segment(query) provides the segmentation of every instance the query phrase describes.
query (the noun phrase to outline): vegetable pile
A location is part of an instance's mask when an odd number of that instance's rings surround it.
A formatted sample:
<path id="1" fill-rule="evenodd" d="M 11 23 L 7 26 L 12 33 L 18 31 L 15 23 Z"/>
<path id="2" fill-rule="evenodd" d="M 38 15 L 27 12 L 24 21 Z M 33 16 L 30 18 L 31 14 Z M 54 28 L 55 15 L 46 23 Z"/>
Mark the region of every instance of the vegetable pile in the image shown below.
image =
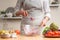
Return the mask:
<path id="1" fill-rule="evenodd" d="M 45 28 L 43 32 L 43 35 L 46 37 L 60 37 L 60 30 L 59 30 L 57 25 L 55 23 L 51 23 L 50 26 Z"/>

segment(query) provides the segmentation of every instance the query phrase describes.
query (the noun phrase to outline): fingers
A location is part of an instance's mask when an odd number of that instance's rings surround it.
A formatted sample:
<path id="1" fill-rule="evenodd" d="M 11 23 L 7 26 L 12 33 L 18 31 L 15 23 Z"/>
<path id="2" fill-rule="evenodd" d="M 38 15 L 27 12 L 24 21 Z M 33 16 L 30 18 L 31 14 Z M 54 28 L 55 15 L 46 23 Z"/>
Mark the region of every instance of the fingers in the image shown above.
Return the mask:
<path id="1" fill-rule="evenodd" d="M 21 14 L 19 10 L 17 13 L 16 11 L 16 16 L 20 16 Z"/>
<path id="2" fill-rule="evenodd" d="M 28 16 L 28 12 L 24 10 L 19 10 L 21 11 L 16 12 L 16 16 L 20 16 L 20 15 L 24 16 Z"/>
<path id="3" fill-rule="evenodd" d="M 46 23 L 42 23 L 41 27 L 42 25 L 44 28 L 45 24 Z"/>
<path id="4" fill-rule="evenodd" d="M 41 26 L 43 26 L 43 28 L 46 24 L 47 23 L 47 19 L 45 19 L 47 18 L 43 19 L 40 25 Z"/>
<path id="5" fill-rule="evenodd" d="M 28 16 L 28 12 L 24 10 L 21 10 L 21 14 L 24 16 Z"/>
<path id="6" fill-rule="evenodd" d="M 42 22 L 42 25 L 45 26 L 49 19 L 48 17 L 45 17 Z"/>
<path id="7" fill-rule="evenodd" d="M 42 27 L 44 27 L 46 24 L 43 20 L 40 25 Z"/>
<path id="8" fill-rule="evenodd" d="M 28 16 L 28 12 L 26 11 L 24 11 L 24 15 L 22 16 Z"/>
<path id="9" fill-rule="evenodd" d="M 28 16 L 28 12 L 26 11 L 25 10 L 26 16 Z"/>

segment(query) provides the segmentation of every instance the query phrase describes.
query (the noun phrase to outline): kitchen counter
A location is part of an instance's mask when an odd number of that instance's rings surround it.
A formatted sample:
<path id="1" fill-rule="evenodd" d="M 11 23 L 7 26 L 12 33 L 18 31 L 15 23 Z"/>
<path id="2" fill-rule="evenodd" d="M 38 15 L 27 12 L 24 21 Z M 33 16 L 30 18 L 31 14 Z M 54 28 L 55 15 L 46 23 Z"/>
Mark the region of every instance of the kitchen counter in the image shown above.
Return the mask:
<path id="1" fill-rule="evenodd" d="M 4 38 L 6 39 L 0 38 L 0 40 L 60 40 L 60 38 L 44 38 L 39 35 L 35 36 L 25 36 L 21 35 L 16 38 Z"/>

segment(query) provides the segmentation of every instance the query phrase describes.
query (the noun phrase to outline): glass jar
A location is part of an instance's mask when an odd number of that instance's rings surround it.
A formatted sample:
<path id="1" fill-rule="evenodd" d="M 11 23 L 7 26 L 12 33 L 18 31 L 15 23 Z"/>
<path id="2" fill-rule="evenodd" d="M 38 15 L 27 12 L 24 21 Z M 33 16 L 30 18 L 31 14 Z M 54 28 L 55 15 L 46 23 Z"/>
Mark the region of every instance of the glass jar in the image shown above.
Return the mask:
<path id="1" fill-rule="evenodd" d="M 40 27 L 37 25 L 32 25 L 26 24 L 22 26 L 22 31 L 21 29 L 22 33 L 22 34 L 27 35 L 35 35 L 40 34 Z"/>

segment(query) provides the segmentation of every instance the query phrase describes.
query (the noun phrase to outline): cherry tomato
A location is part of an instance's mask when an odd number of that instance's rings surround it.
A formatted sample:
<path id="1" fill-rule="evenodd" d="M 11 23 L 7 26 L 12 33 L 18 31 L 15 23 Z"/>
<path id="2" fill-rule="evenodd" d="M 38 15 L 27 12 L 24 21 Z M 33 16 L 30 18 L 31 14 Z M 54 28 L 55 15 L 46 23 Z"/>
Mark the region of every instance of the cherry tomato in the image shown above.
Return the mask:
<path id="1" fill-rule="evenodd" d="M 60 31 L 56 31 L 54 32 L 56 35 L 60 35 Z"/>
<path id="2" fill-rule="evenodd" d="M 54 35 L 54 33 L 55 32 L 51 31 L 46 32 L 51 35 Z"/>
<path id="3" fill-rule="evenodd" d="M 53 36 L 51 34 L 47 34 L 48 38 L 49 37 Z"/>
<path id="4" fill-rule="evenodd" d="M 54 33 L 53 37 L 59 37 L 60 36 L 60 32 L 58 31 L 53 31 Z"/>
<path id="5" fill-rule="evenodd" d="M 57 34 L 55 35 L 52 36 L 54 37 L 59 37 L 59 35 Z"/>
<path id="6" fill-rule="evenodd" d="M 58 35 L 60 33 L 58 31 L 54 31 L 55 35 Z"/>
<path id="7" fill-rule="evenodd" d="M 43 34 L 47 37 L 51 37 L 54 33 L 51 31 L 49 31 L 45 34 Z"/>
<path id="8" fill-rule="evenodd" d="M 19 35 L 20 33 L 20 31 L 19 30 L 15 30 L 16 34 Z"/>
<path id="9" fill-rule="evenodd" d="M 48 36 L 48 34 L 44 34 L 44 36 Z"/>
<path id="10" fill-rule="evenodd" d="M 58 31 L 58 32 L 60 36 L 60 31 Z"/>
<path id="11" fill-rule="evenodd" d="M 50 37 L 60 37 L 60 31 L 48 31 L 45 35 L 45 36 Z"/>

